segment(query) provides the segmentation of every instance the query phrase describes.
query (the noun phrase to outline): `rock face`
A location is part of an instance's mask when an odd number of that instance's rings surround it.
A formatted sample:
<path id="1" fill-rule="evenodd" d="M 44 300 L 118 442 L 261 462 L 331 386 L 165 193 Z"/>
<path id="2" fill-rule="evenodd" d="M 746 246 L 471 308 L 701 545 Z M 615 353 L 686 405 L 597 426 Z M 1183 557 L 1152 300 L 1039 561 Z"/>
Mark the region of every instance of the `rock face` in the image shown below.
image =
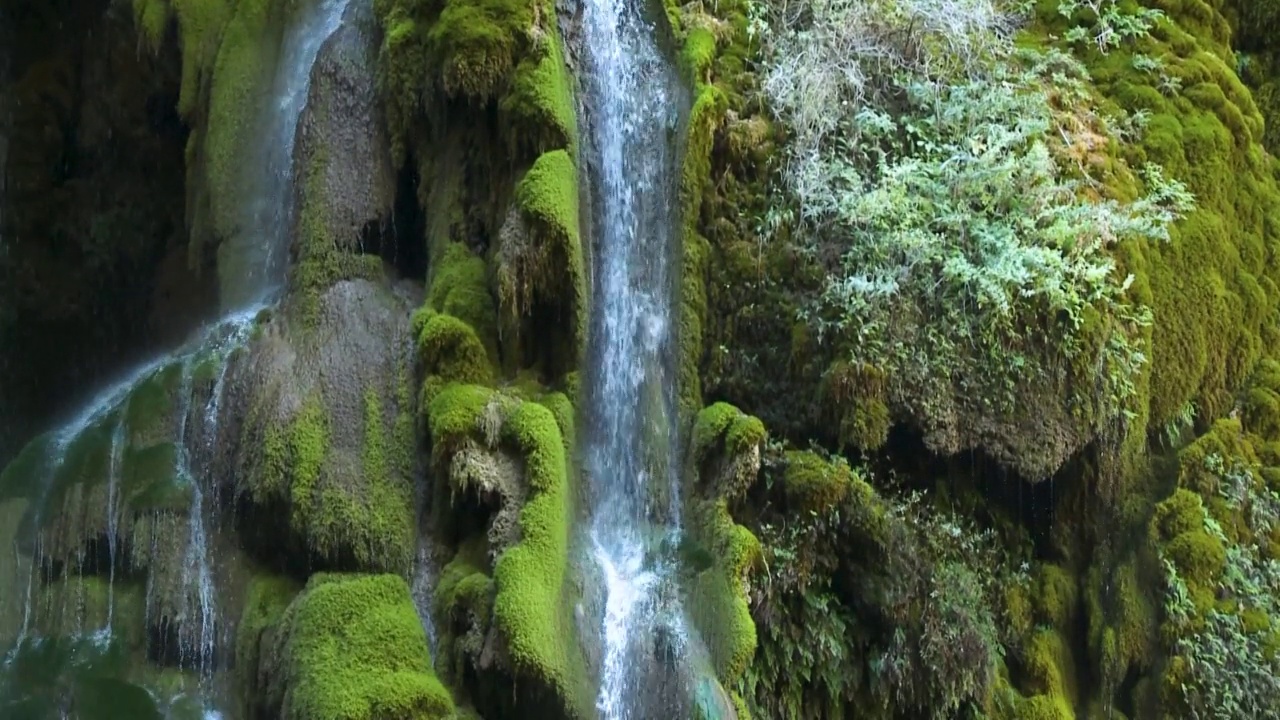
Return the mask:
<path id="1" fill-rule="evenodd" d="M 303 172 L 305 186 L 297 189 L 303 195 L 317 192 L 322 198 L 323 223 L 341 247 L 356 251 L 378 251 L 377 247 L 365 248 L 358 244 L 370 223 L 375 227 L 374 240 L 384 227 L 389 229 L 396 188 L 385 122 L 376 90 L 374 62 L 379 35 L 367 3 L 350 3 L 343 24 L 325 44 L 316 60 L 308 105 L 300 120 L 294 166 Z"/>

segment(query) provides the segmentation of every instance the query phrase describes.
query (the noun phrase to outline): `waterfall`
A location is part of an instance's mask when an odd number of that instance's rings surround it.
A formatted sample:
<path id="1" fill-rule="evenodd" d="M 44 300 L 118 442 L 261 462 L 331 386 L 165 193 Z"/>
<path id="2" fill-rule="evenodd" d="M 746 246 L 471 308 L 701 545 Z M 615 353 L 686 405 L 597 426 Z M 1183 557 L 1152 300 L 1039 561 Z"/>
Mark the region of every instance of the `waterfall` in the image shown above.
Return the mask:
<path id="1" fill-rule="evenodd" d="M 22 607 L 21 626 L 6 665 L 27 646 L 40 644 L 40 585 L 51 577 L 41 531 L 59 510 L 54 486 L 77 441 L 104 423 L 110 426 L 109 452 L 101 473 L 106 499 L 96 508 L 105 540 L 107 589 L 105 627 L 81 627 L 84 618 L 77 617 L 76 636 L 89 632 L 94 642 L 109 643 L 121 621 L 116 567 L 128 563 L 119 545 L 129 532 L 122 522 L 121 485 L 132 431 L 125 420 L 131 398 L 140 388 L 176 367 L 181 377 L 173 411 L 175 426 L 167 439 L 173 443 L 174 457 L 171 468 L 176 486 L 190 494 L 184 525 L 151 526 L 151 560 L 170 552 L 178 564 L 178 607 L 167 607 L 152 596 L 157 584 L 154 568 L 148 574 L 146 603 L 147 623 L 164 611 L 179 619 L 175 642 L 179 669 L 198 672 L 205 705 L 215 705 L 225 699 L 207 685 L 219 654 L 227 649 L 226 624 L 219 615 L 219 563 L 212 536 L 217 526 L 218 505 L 212 469 L 229 360 L 234 351 L 247 345 L 260 312 L 274 302 L 283 290 L 293 221 L 293 152 L 296 130 L 308 99 L 312 68 L 325 41 L 341 26 L 349 0 L 319 0 L 302 9 L 298 21 L 286 32 L 271 88 L 271 103 L 262 109 L 265 128 L 244 151 L 245 185 L 254 191 L 254 199 L 246 205 L 239 232 L 220 249 L 220 272 L 234 276 L 233 282 L 223 284 L 223 317 L 196 331 L 188 342 L 137 367 L 91 399 L 44 439 L 38 471 L 43 480 L 32 499 L 23 531 L 14 537 L 14 557 L 30 556 L 22 586 L 0 588 L 0 594 L 14 593 Z M 197 386 L 195 373 L 213 368 L 211 383 Z M 87 550 L 77 548 L 77 565 L 84 565 Z M 205 717 L 220 717 L 215 709 L 208 708 Z M 185 534 L 169 532 L 179 526 Z"/>
<path id="2" fill-rule="evenodd" d="M 605 583 L 604 655 L 597 709 L 605 719 L 648 716 L 637 704 L 645 683 L 660 637 L 678 644 L 685 632 L 675 588 L 674 563 L 662 550 L 674 546 L 679 534 L 678 464 L 675 455 L 675 392 L 672 337 L 675 274 L 672 269 L 678 247 L 675 229 L 675 153 L 670 140 L 679 125 L 680 82 L 656 44 L 656 31 L 637 0 L 586 0 L 583 16 L 591 116 L 589 130 L 595 168 L 596 293 L 589 345 L 591 361 L 587 377 L 587 433 L 585 455 L 594 504 L 588 539 Z"/>
<path id="3" fill-rule="evenodd" d="M 266 125 L 258 135 L 251 158 L 245 162 L 244 186 L 250 190 L 246 193 L 240 232 L 227 240 L 219 251 L 219 266 L 233 268 L 221 279 L 223 307 L 231 309 L 270 302 L 282 287 L 287 268 L 288 240 L 296 213 L 293 200 L 293 156 L 298 123 L 309 95 L 311 72 L 322 45 L 341 25 L 349 0 L 319 0 L 285 38 L 271 92 L 272 104 L 265 110 Z"/>

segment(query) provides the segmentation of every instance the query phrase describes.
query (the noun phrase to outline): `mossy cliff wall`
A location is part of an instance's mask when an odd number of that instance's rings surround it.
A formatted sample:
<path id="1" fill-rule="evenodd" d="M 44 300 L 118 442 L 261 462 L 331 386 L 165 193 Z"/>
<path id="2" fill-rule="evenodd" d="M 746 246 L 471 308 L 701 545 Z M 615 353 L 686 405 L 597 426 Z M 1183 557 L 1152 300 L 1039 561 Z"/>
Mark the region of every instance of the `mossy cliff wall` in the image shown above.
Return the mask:
<path id="1" fill-rule="evenodd" d="M 1150 113 L 1140 139 L 1108 147 L 1131 168 L 1156 161 L 1196 195 L 1195 210 L 1174 225 L 1169 244 L 1128 243 L 1115 252 L 1122 271 L 1135 274 L 1129 294 L 1154 312 L 1144 342 L 1149 354 L 1128 427 L 1101 434 L 1082 428 L 1066 453 L 1018 426 L 1020 417 L 1044 410 L 1032 402 L 1006 417 L 995 410 L 981 422 L 1013 435 L 947 458 L 954 447 L 921 447 L 919 420 L 890 403 L 896 378 L 842 361 L 805 321 L 800 309 L 824 286 L 823 267 L 769 214 L 773 159 L 786 139 L 757 94 L 761 69 L 748 29 L 748 8 L 721 4 L 670 10 L 688 30 L 684 57 L 714 111 L 705 151 L 685 166 L 701 192 L 687 194 L 683 392 L 731 402 L 763 419 L 772 439 L 763 446 L 760 475 L 729 508 L 761 543 L 762 565 L 746 590 L 759 648 L 737 689 L 755 714 L 768 717 L 1049 717 L 1265 716 L 1274 689 L 1273 604 L 1240 577 L 1265 585 L 1273 528 L 1267 452 L 1268 369 L 1278 349 L 1275 327 L 1280 206 L 1271 105 L 1274 53 L 1268 4 L 1152 3 L 1167 14 L 1149 34 L 1110 51 L 1078 50 L 1102 107 Z M 1071 25 L 1093 22 L 1087 11 L 1064 19 L 1057 3 L 1043 3 L 1021 41 L 1039 46 L 1060 42 Z M 1142 188 L 1121 172 L 1104 192 L 1132 199 Z M 1139 56 L 1161 60 L 1164 74 L 1137 70 Z M 1230 646 L 1238 665 L 1207 649 Z"/>

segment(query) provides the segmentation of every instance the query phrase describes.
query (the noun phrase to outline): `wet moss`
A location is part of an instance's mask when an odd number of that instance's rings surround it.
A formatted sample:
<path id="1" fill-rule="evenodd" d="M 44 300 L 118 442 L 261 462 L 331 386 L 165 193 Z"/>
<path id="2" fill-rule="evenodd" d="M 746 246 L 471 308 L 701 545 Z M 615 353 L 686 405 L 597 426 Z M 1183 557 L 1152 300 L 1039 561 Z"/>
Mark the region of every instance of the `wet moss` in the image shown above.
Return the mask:
<path id="1" fill-rule="evenodd" d="M 300 586 L 290 578 L 265 575 L 257 575 L 250 580 L 243 611 L 237 627 L 235 645 L 235 678 L 239 686 L 239 697 L 246 715 L 252 717 L 264 711 L 257 706 L 267 689 L 260 684 L 261 670 L 270 663 L 275 643 L 275 632 L 287 607 L 300 591 Z"/>
<path id="2" fill-rule="evenodd" d="M 725 686 L 732 687 L 738 683 L 754 656 L 757 645 L 757 632 L 747 600 L 748 577 L 762 560 L 762 549 L 758 539 L 746 528 L 735 523 L 724 500 L 707 500 L 695 504 L 695 517 L 699 529 L 696 533 L 715 560 L 711 568 L 699 573 L 692 582 L 690 612 L 710 653 L 716 675 Z"/>
<path id="3" fill-rule="evenodd" d="M 144 447 L 167 440 L 176 421 L 178 398 L 182 377 L 183 369 L 180 363 L 174 363 L 150 375 L 132 391 L 125 405 L 124 416 L 129 441 L 132 446 Z"/>
<path id="4" fill-rule="evenodd" d="M 15 458 L 0 473 L 0 502 L 21 498 L 33 499 L 46 482 L 53 467 L 52 451 L 56 446 L 56 436 L 52 433 L 45 433 L 26 444 Z"/>
<path id="5" fill-rule="evenodd" d="M 711 85 L 701 84 L 696 86 L 693 105 L 690 112 L 679 190 L 682 231 L 680 307 L 678 333 L 678 386 L 681 417 L 692 418 L 702 406 L 702 392 L 699 365 L 703 355 L 704 329 L 708 307 L 706 285 L 710 249 L 707 240 L 699 232 L 703 195 L 710 182 L 711 154 L 715 131 L 721 122 L 727 109 L 727 101 L 722 91 Z"/>
<path id="6" fill-rule="evenodd" d="M 120 492 L 132 510 L 170 511 L 183 513 L 190 509 L 193 489 L 190 478 L 182 477 L 178 471 L 178 449 L 173 443 L 162 443 L 145 449 L 129 448 L 124 454 L 121 465 Z"/>
<path id="7" fill-rule="evenodd" d="M 481 538 L 477 536 L 476 540 L 464 542 L 455 556 L 442 570 L 433 594 L 433 609 L 439 624 L 439 631 L 437 667 L 441 668 L 442 676 L 455 683 L 465 676 L 467 661 L 474 662 L 482 652 L 485 635 L 491 622 L 495 587 L 492 579 L 486 572 L 486 550 Z"/>
<path id="8" fill-rule="evenodd" d="M 562 598 L 568 567 L 568 544 L 573 502 L 565 448 L 555 414 L 537 403 L 524 402 L 509 413 L 503 428 L 503 437 L 524 455 L 529 496 L 520 514 L 521 539 L 499 557 L 495 566 L 494 624 L 506 639 L 517 683 L 522 675 L 551 690 L 570 714 L 585 715 L 590 695 L 567 604 Z"/>
<path id="9" fill-rule="evenodd" d="M 320 574 L 312 577 L 303 592 L 290 604 L 281 617 L 276 641 L 277 661 L 270 670 L 275 680 L 269 687 L 282 689 L 273 702 L 282 718 L 316 720 L 369 720 L 386 717 L 425 719 L 453 717 L 453 700 L 432 672 L 425 634 L 404 579 L 393 575 L 342 575 Z"/>
<path id="10" fill-rule="evenodd" d="M 707 566 L 696 573 L 690 582 L 690 613 L 707 647 L 717 676 L 725 687 L 735 687 L 748 667 L 757 647 L 756 629 L 747 600 L 749 576 L 762 560 L 762 547 L 758 539 L 745 527 L 736 523 L 730 512 L 730 502 L 736 501 L 754 480 L 759 467 L 759 450 L 766 437 L 764 426 L 759 420 L 726 403 L 717 403 L 702 410 L 697 416 L 689 452 L 690 472 L 699 480 L 690 499 L 690 541 L 712 560 Z M 707 477 L 708 473 L 727 477 Z"/>
<path id="11" fill-rule="evenodd" d="M 579 191 L 576 165 L 568 150 L 557 150 L 540 155 L 515 188 L 515 201 L 528 232 L 528 238 L 504 240 L 495 259 L 499 302 L 519 341 L 519 319 L 531 316 L 536 303 L 552 307 L 555 321 L 568 329 L 554 339 L 558 351 L 571 358 L 565 365 L 575 366 L 586 338 L 586 277 L 579 227 Z"/>
<path id="12" fill-rule="evenodd" d="M 446 0 L 438 18 L 426 34 L 429 56 L 438 73 L 442 87 L 449 96 L 463 96 L 478 100 L 494 98 L 514 69 L 526 39 L 525 35 L 535 24 L 535 12 L 542 9 L 538 3 L 527 0 Z"/>
<path id="13" fill-rule="evenodd" d="M 1036 582 L 1037 590 L 1034 601 L 1037 619 L 1050 626 L 1064 632 L 1071 626 L 1077 610 L 1078 596 L 1076 580 L 1062 567 L 1047 563 L 1039 566 Z"/>
<path id="14" fill-rule="evenodd" d="M 294 271 L 290 277 L 292 292 L 289 300 L 291 308 L 298 312 L 302 321 L 299 328 L 313 329 L 318 324 L 323 294 L 340 281 L 361 278 L 380 283 L 384 275 L 381 257 L 373 254 L 355 253 L 333 234 L 333 223 L 328 219 L 329 192 L 324 184 L 328 169 L 328 152 L 321 146 L 310 157 L 301 181 L 303 190 L 300 204 L 298 226 L 298 254 Z"/>

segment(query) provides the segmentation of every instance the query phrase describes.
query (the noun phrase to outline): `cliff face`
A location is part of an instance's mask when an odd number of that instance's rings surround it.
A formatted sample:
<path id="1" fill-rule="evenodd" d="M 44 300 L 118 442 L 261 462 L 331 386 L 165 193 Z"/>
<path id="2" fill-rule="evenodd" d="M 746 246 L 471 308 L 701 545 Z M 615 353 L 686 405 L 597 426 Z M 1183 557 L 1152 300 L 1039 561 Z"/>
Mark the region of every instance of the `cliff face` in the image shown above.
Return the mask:
<path id="1" fill-rule="evenodd" d="M 706 718 L 965 717 L 1276 717 L 1280 696 L 1280 160 L 1280 9 L 1273 3 L 948 3 L 892 1 L 777 4 L 723 0 L 663 5 L 659 29 L 690 92 L 680 137 L 677 362 L 684 523 L 679 583 L 702 644 L 688 714 Z M 255 269 L 239 263 L 265 176 L 256 166 L 292 27 L 315 4 L 282 0 L 13 1 L 5 5 L 0 104 L 3 413 L 0 537 L 16 548 L 0 564 L 0 643 L 19 660 L 0 673 L 0 703 L 80 703 L 105 681 L 120 709 L 173 716 L 212 685 L 230 718 L 594 717 L 603 603 L 579 531 L 588 507 L 577 448 L 594 238 L 577 13 L 541 0 L 380 0 L 351 3 L 312 66 L 288 173 L 287 279 L 278 305 L 210 332 L 223 339 L 149 368 L 87 419 L 27 440 L 116 368 L 169 347 L 231 300 Z M 60 667 L 55 683 L 28 682 L 42 662 Z M 118 641 L 95 647 L 85 631 L 103 627 Z M 200 566 L 195 540 L 222 553 Z"/>

